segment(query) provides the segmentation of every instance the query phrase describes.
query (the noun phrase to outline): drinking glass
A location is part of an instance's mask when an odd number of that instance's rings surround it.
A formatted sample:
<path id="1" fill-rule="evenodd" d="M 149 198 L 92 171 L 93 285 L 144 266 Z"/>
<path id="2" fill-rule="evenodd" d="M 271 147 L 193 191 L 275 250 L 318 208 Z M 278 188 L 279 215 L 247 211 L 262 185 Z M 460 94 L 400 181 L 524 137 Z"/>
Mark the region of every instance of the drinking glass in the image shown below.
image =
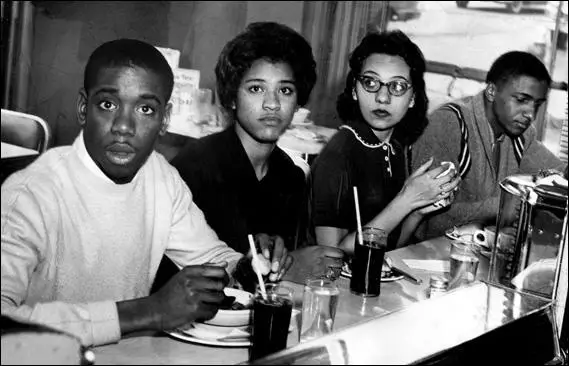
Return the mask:
<path id="1" fill-rule="evenodd" d="M 323 336 L 332 332 L 340 292 L 334 281 L 324 278 L 317 279 L 308 279 L 305 284 L 302 308 L 302 324 L 301 328 L 300 341 L 305 342 Z"/>
<path id="2" fill-rule="evenodd" d="M 450 274 L 449 289 L 450 289 L 466 285 L 475 281 L 476 276 L 479 263 L 479 249 L 476 244 L 459 241 L 454 241 L 451 243 L 450 262 Z"/>
<path id="3" fill-rule="evenodd" d="M 253 301 L 253 316 L 252 345 L 250 349 L 250 360 L 255 360 L 270 354 L 277 352 L 286 348 L 293 303 L 293 290 L 279 284 L 266 284 L 266 299 L 258 288 Z"/>
<path id="4" fill-rule="evenodd" d="M 381 273 L 387 244 L 387 233 L 383 230 L 365 226 L 362 230 L 362 240 L 363 244 L 362 246 L 356 234 L 354 255 L 351 265 L 352 275 L 350 283 L 350 288 L 353 293 L 367 297 L 380 296 Z"/>

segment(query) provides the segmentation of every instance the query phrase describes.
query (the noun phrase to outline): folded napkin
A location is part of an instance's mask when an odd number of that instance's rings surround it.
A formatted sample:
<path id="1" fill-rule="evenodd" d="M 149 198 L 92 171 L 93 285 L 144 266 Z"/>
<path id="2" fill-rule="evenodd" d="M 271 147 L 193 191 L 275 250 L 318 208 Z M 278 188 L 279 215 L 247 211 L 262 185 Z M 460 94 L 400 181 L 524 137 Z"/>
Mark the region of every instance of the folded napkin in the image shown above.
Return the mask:
<path id="1" fill-rule="evenodd" d="M 250 337 L 250 333 L 246 331 L 246 327 L 224 327 L 210 326 L 205 324 L 199 323 L 193 323 L 191 327 L 187 329 L 182 330 L 183 332 L 200 339 L 213 340 L 238 339 L 247 339 Z"/>
<path id="2" fill-rule="evenodd" d="M 544 171 L 540 172 L 542 176 L 538 175 L 538 179 L 537 180 L 536 185 L 552 185 L 550 186 L 556 185 L 564 187 L 568 187 L 568 180 L 564 177 L 562 173 L 552 169 Z"/>
<path id="3" fill-rule="evenodd" d="M 423 260 L 403 259 L 402 261 L 411 268 L 416 269 L 435 272 L 450 272 L 450 262 L 447 260 Z"/>
<path id="4" fill-rule="evenodd" d="M 548 293 L 553 289 L 555 276 L 556 262 L 556 258 L 550 258 L 537 261 L 533 263 L 516 275 L 510 282 L 518 289 L 526 289 L 538 292 L 543 292 Z"/>

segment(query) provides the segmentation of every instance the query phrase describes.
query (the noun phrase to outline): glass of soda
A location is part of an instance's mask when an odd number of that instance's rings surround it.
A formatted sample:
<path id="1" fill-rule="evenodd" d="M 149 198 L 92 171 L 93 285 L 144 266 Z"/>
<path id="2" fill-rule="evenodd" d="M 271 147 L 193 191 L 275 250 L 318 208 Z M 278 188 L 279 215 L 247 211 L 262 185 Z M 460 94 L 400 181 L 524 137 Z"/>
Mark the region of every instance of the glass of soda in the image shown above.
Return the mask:
<path id="1" fill-rule="evenodd" d="M 253 303 L 253 310 L 252 345 L 250 349 L 249 358 L 252 361 L 282 350 L 286 348 L 291 316 L 293 305 L 293 290 L 280 284 L 266 284 L 266 298 L 264 298 L 259 288 L 257 289 Z"/>
<path id="2" fill-rule="evenodd" d="M 377 228 L 369 227 L 363 227 L 362 232 L 363 245 L 360 243 L 359 234 L 356 234 L 354 255 L 351 265 L 352 275 L 350 283 L 350 288 L 351 292 L 365 297 L 374 297 L 380 295 L 381 274 L 387 243 L 388 234 L 385 231 Z"/>

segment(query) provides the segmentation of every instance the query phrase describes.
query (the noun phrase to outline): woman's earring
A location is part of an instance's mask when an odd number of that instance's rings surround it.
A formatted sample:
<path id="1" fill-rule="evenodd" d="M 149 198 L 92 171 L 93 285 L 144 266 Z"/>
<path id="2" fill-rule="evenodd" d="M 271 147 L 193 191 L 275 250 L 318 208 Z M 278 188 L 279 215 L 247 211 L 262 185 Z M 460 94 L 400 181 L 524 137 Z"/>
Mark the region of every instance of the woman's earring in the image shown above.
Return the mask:
<path id="1" fill-rule="evenodd" d="M 414 97 L 413 97 L 410 102 L 409 107 L 409 108 L 413 108 L 415 104 L 415 100 Z"/>
<path id="2" fill-rule="evenodd" d="M 352 90 L 352 96 L 353 100 L 357 101 L 358 100 L 357 95 L 355 91 L 356 90 Z"/>

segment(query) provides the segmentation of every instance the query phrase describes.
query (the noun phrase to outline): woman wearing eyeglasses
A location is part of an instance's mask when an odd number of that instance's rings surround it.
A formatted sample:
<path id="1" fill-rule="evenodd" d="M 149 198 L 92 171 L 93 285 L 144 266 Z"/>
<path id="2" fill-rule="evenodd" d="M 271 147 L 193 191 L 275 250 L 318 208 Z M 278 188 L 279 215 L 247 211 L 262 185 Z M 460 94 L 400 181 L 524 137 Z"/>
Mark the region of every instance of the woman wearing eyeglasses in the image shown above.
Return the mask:
<path id="1" fill-rule="evenodd" d="M 445 170 L 443 166 L 431 167 L 432 158 L 412 173 L 408 172 L 407 149 L 426 128 L 428 99 L 426 95 L 424 76 L 426 65 L 421 51 L 406 35 L 399 31 L 367 34 L 351 55 L 345 89 L 338 97 L 337 110 L 343 124 L 315 161 L 311 171 L 311 212 L 317 244 L 340 247 L 349 254 L 353 253 L 357 223 L 353 187 L 357 187 L 362 226 L 380 228 L 389 233 L 388 250 L 407 244 L 417 226 L 424 215 L 441 207 L 434 202 L 449 198 L 459 182 L 454 171 L 442 177 L 436 177 Z"/>

